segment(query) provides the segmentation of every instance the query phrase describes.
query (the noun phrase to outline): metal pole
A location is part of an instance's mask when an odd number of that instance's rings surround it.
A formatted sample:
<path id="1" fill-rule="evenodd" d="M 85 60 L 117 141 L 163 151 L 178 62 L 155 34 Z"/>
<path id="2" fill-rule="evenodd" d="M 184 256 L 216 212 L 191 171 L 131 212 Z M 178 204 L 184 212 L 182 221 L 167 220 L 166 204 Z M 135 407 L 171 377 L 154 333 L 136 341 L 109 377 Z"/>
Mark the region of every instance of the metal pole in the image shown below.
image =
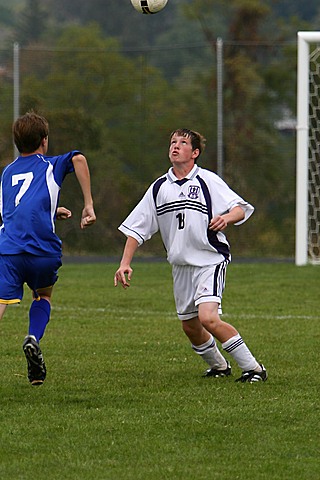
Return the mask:
<path id="1" fill-rule="evenodd" d="M 309 115 L 309 44 L 304 36 L 302 32 L 298 32 L 298 43 L 297 102 L 297 136 L 296 155 L 297 159 L 296 176 L 296 244 L 295 261 L 296 265 L 305 265 L 308 261 L 308 155 Z"/>
<path id="2" fill-rule="evenodd" d="M 20 64 L 19 60 L 20 54 L 20 49 L 19 45 L 16 41 L 13 47 L 13 90 L 14 88 L 13 96 L 13 115 L 14 121 L 19 117 L 19 113 L 20 107 L 19 109 L 20 99 Z M 18 154 L 18 151 L 14 145 L 14 154 L 15 158 Z"/>
<path id="3" fill-rule="evenodd" d="M 223 40 L 219 37 L 216 42 L 217 58 L 217 172 L 220 177 L 224 176 L 223 175 Z"/>

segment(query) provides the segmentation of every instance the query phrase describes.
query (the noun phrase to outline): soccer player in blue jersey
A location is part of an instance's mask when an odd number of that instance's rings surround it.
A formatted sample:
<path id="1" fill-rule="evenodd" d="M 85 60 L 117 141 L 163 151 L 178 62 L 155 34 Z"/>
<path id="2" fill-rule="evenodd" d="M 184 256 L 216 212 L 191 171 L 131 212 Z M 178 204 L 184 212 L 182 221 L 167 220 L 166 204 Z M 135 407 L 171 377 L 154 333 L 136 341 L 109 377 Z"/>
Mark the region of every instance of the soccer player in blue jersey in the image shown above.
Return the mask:
<path id="1" fill-rule="evenodd" d="M 62 219 L 71 217 L 70 210 L 58 206 L 60 191 L 64 179 L 67 174 L 74 172 L 82 190 L 84 205 L 81 216 L 80 225 L 81 229 L 88 227 L 96 221 L 91 190 L 90 174 L 86 158 L 80 151 L 76 150 L 57 156 L 47 156 L 49 127 L 45 118 L 33 112 L 28 112 L 13 123 L 13 138 L 20 155 L 10 164 L 4 168 L 1 178 L 0 191 L 0 211 L 2 222 L 0 229 L 0 319 L 2 318 L 7 305 L 18 303 L 22 300 L 24 282 L 31 288 L 33 299 L 29 312 L 29 331 L 24 341 L 23 346 L 28 368 L 28 379 L 32 385 L 42 385 L 46 376 L 46 367 L 39 344 L 50 318 L 52 288 L 58 278 L 57 273 L 60 266 L 62 253 L 61 242 L 55 232 L 55 218 Z"/>
<path id="2" fill-rule="evenodd" d="M 223 377 L 231 375 L 231 366 L 221 353 L 216 344 L 215 337 L 222 345 L 223 350 L 231 355 L 243 372 L 237 381 L 250 383 L 268 380 L 265 367 L 256 360 L 238 332 L 234 327 L 220 318 L 222 296 L 225 284 L 226 267 L 231 260 L 229 244 L 223 232 L 229 224 L 239 225 L 248 219 L 253 212 L 254 208 L 228 187 L 226 183 L 213 172 L 199 167 L 196 162 L 205 146 L 205 138 L 194 130 L 178 129 L 170 135 L 169 156 L 172 166 L 167 173 L 152 183 L 142 199 L 119 228 L 127 237 L 120 265 L 114 276 L 115 287 L 120 282 L 124 288 L 129 287 L 132 274 L 131 262 L 137 248 L 159 230 L 167 253 L 167 258 L 172 267 L 174 294 L 178 318 L 182 321 L 182 328 L 189 339 L 193 349 L 209 366 L 204 375 L 208 377 Z"/>

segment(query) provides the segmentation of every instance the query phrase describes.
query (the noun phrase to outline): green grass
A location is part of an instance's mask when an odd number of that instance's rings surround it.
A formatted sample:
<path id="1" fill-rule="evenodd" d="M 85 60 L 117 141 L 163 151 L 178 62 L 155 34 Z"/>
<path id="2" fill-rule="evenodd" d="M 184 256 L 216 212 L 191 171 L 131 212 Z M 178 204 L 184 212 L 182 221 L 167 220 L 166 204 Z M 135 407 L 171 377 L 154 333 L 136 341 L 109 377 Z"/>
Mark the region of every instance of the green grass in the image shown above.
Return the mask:
<path id="1" fill-rule="evenodd" d="M 0 451 L 0 475 L 2 479 L 77 480 L 205 480 L 209 479 L 274 480 L 316 480 L 320 479 L 319 434 L 319 407 L 320 267 L 299 267 L 289 264 L 230 264 L 223 306 L 226 320 L 236 326 L 255 355 L 268 368 L 269 380 L 265 384 L 249 385 L 234 382 L 240 371 L 233 361 L 233 378 L 205 379 L 200 376 L 207 366 L 193 352 L 175 314 L 170 267 L 165 263 L 136 263 L 131 287 L 126 291 L 113 287 L 113 274 L 117 265 L 107 264 L 63 265 L 54 294 L 51 322 L 41 343 L 48 370 L 47 379 L 42 387 L 31 387 L 26 378 L 26 364 L 21 345 L 27 329 L 29 291 L 20 306 L 9 307 L 1 324 Z"/>

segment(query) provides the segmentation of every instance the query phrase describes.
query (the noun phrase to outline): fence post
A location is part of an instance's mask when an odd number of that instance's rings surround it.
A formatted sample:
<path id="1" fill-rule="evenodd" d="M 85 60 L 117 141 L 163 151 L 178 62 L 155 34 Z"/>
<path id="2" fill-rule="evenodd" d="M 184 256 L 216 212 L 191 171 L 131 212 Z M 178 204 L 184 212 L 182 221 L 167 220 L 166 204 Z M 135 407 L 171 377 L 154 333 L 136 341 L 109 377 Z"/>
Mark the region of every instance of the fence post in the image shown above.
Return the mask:
<path id="1" fill-rule="evenodd" d="M 217 124 L 217 172 L 220 177 L 224 176 L 223 175 L 223 40 L 219 37 L 216 42 L 217 60 Z"/>
<path id="2" fill-rule="evenodd" d="M 13 87 L 14 91 L 13 96 L 13 117 L 14 121 L 19 117 L 20 103 L 20 49 L 19 45 L 16 41 L 13 46 Z M 14 157 L 18 156 L 18 151 L 14 145 Z"/>

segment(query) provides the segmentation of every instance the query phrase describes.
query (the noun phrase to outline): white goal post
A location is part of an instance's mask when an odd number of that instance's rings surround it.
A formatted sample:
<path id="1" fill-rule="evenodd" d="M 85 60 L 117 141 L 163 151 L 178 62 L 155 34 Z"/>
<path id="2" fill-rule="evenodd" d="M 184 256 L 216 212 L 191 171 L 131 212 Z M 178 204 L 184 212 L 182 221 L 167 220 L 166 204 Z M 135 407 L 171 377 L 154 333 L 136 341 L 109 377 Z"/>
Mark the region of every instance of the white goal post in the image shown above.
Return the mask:
<path id="1" fill-rule="evenodd" d="M 298 36 L 297 95 L 297 133 L 296 156 L 297 165 L 296 172 L 296 240 L 295 261 L 296 265 L 305 265 L 309 262 L 311 263 L 320 264 L 320 32 L 310 32 L 300 31 Z M 315 47 L 310 54 L 311 44 Z"/>

